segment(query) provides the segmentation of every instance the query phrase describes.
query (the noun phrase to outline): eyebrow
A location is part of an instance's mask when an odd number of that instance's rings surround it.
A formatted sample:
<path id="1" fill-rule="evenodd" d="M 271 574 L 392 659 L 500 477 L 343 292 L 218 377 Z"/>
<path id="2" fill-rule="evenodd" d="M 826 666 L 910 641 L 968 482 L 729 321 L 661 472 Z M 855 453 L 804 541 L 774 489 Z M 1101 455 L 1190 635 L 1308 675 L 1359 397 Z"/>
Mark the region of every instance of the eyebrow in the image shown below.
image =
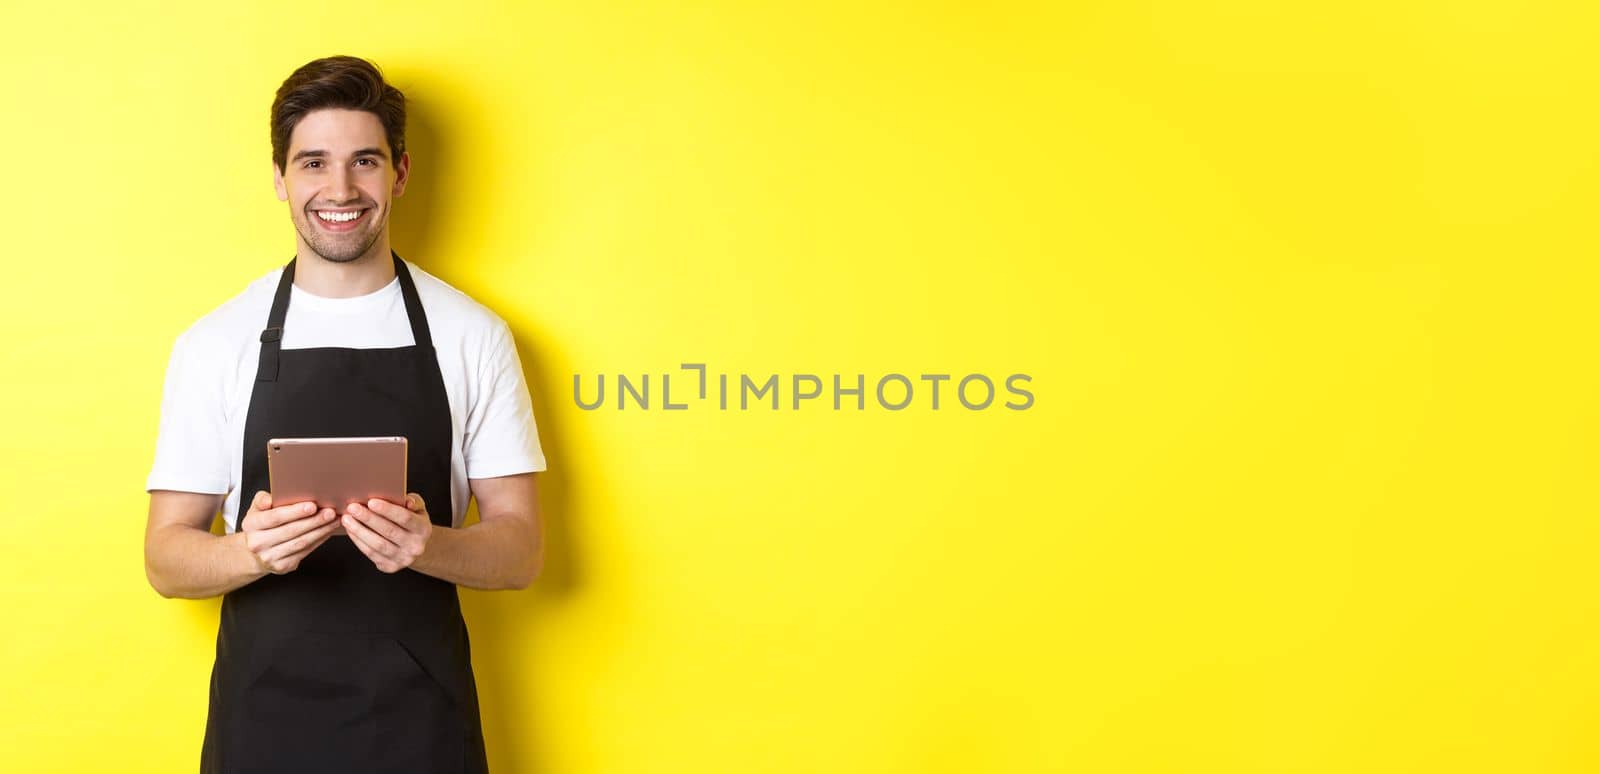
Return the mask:
<path id="1" fill-rule="evenodd" d="M 290 162 L 296 162 L 304 158 L 320 158 L 329 156 L 328 151 L 320 149 L 303 149 L 295 154 Z M 368 156 L 376 156 L 388 161 L 388 155 L 379 147 L 369 147 L 355 151 L 352 155 L 353 157 Z"/>

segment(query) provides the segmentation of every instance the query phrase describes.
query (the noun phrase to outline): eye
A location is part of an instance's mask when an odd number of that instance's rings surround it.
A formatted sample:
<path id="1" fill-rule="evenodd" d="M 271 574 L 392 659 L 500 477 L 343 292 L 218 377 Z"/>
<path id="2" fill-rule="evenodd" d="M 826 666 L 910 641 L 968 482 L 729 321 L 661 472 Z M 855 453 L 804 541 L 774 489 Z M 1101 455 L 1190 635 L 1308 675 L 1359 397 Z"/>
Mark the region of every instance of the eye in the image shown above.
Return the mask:
<path id="1" fill-rule="evenodd" d="M 308 169 L 320 166 L 321 161 L 312 159 L 314 160 L 308 160 L 302 167 Z"/>
<path id="2" fill-rule="evenodd" d="M 364 162 L 371 166 L 375 166 L 377 162 L 373 159 L 364 157 L 363 158 L 357 159 L 356 163 L 359 164 Z"/>

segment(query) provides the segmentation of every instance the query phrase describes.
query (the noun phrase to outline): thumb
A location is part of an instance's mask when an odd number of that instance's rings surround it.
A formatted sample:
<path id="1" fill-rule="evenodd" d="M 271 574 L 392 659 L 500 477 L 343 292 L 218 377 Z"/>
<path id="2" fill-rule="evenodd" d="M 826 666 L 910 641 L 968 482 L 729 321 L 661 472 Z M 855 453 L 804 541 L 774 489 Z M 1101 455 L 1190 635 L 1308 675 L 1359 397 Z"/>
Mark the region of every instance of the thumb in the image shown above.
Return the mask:
<path id="1" fill-rule="evenodd" d="M 267 509 L 271 507 L 271 497 L 269 493 L 265 491 L 258 491 L 255 496 L 252 502 L 252 508 L 259 511 Z"/>

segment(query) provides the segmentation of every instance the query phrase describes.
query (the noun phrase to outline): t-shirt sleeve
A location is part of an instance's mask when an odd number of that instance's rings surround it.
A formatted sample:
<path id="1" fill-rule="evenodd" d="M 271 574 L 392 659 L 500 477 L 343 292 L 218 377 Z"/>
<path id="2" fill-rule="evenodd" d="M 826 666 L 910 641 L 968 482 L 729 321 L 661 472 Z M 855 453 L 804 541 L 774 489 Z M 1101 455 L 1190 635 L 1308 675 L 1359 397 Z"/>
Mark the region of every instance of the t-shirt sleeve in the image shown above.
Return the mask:
<path id="1" fill-rule="evenodd" d="M 229 457 L 226 451 L 226 411 L 222 378 L 214 362 L 208 363 L 191 330 L 180 335 L 175 341 L 166 371 L 154 463 L 147 479 L 147 491 L 160 489 L 225 495 L 230 489 Z"/>
<path id="2" fill-rule="evenodd" d="M 502 321 L 498 321 L 479 358 L 478 383 L 467 413 L 463 442 L 467 477 L 479 479 L 546 470 L 546 463 L 538 437 L 530 396 L 516 348 L 509 327 Z"/>

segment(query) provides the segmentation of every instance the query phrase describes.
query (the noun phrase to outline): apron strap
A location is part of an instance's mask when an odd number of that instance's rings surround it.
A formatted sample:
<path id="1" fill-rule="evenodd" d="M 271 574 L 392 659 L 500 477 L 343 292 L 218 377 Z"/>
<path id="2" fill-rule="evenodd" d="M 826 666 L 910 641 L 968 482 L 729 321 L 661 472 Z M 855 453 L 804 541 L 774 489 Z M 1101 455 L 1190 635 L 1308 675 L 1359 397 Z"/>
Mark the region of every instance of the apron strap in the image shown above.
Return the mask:
<path id="1" fill-rule="evenodd" d="M 258 362 L 257 381 L 272 382 L 277 378 L 282 335 L 293 281 L 296 259 L 292 258 L 282 271 L 269 314 L 267 326 L 260 335 L 261 348 Z M 399 280 L 415 346 L 432 348 L 431 334 L 421 302 L 412 278 L 403 260 L 391 249 L 396 276 Z"/>
<path id="2" fill-rule="evenodd" d="M 257 381 L 271 382 L 276 381 L 283 328 L 293 281 L 296 258 L 292 258 L 282 271 L 280 279 L 269 314 L 267 326 L 260 335 L 261 348 L 258 362 Z"/>
<path id="3" fill-rule="evenodd" d="M 409 270 L 398 254 L 391 250 L 394 261 L 396 274 L 400 282 L 403 298 L 416 347 L 432 348 L 431 333 L 424 310 Z"/>

